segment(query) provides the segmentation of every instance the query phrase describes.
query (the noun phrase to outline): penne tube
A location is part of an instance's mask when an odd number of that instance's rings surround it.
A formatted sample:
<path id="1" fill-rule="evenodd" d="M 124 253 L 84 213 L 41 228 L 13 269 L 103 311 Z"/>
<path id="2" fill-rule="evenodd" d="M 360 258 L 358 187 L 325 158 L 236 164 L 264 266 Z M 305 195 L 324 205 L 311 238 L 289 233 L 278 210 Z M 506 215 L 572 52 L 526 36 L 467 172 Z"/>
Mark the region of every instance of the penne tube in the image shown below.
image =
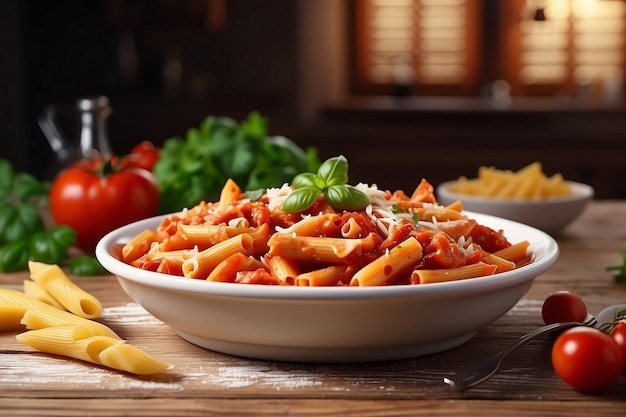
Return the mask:
<path id="1" fill-rule="evenodd" d="M 99 335 L 91 335 L 89 330 L 76 325 L 61 325 L 30 331 L 16 335 L 16 339 L 20 342 L 26 344 L 35 349 L 43 352 L 76 359 L 128 372 L 139 374 L 153 374 L 165 372 L 171 365 L 154 358 L 137 348 L 127 345 L 121 340 Z"/>
<path id="2" fill-rule="evenodd" d="M 483 262 L 479 262 L 477 263 L 463 266 L 458 268 L 450 269 L 440 269 L 414 270 L 411 275 L 411 284 L 423 284 L 443 282 L 493 275 L 496 271 L 497 267 L 496 265 L 490 265 Z"/>
<path id="3" fill-rule="evenodd" d="M 27 310 L 27 307 L 20 305 L 4 305 L 0 304 L 0 330 L 1 332 L 17 330 L 23 330 L 24 326 L 21 322 L 24 315 Z"/>
<path id="4" fill-rule="evenodd" d="M 499 257 L 516 263 L 524 260 L 528 257 L 527 250 L 530 244 L 527 240 L 523 240 L 525 241 L 518 242 L 508 247 L 495 252 L 492 254 Z"/>
<path id="5" fill-rule="evenodd" d="M 334 213 L 325 213 L 314 216 L 309 216 L 304 218 L 290 227 L 281 231 L 281 233 L 297 234 L 299 236 L 311 236 L 336 235 L 342 227 L 343 222 L 340 215 Z"/>
<path id="6" fill-rule="evenodd" d="M 399 244 L 355 273 L 350 282 L 350 286 L 372 286 L 388 284 L 413 267 L 422 259 L 422 246 L 414 237 L 410 237 Z"/>
<path id="7" fill-rule="evenodd" d="M 174 367 L 167 363 L 157 359 L 137 347 L 124 343 L 117 343 L 100 352 L 98 358 L 101 364 L 108 367 L 139 375 L 146 375 L 161 374 Z"/>
<path id="8" fill-rule="evenodd" d="M 229 205 L 235 201 L 241 199 L 242 194 L 242 190 L 236 183 L 236 182 L 229 178 L 226 182 L 221 191 L 219 201 L 217 207 L 218 212 L 223 213 L 227 211 Z"/>
<path id="9" fill-rule="evenodd" d="M 362 228 L 354 218 L 350 217 L 341 227 L 341 233 L 342 237 L 347 238 L 358 238 L 362 232 Z"/>
<path id="10" fill-rule="evenodd" d="M 30 261 L 28 265 L 32 279 L 40 285 L 67 310 L 79 316 L 86 318 L 96 318 L 100 316 L 102 312 L 102 306 L 99 300 L 95 297 L 81 288 L 69 279 L 58 265 L 50 265 L 38 262 Z"/>
<path id="11" fill-rule="evenodd" d="M 354 239 L 309 237 L 295 236 L 291 234 L 277 233 L 270 238 L 268 243 L 269 247 L 268 254 L 273 255 L 282 256 L 303 261 L 309 261 L 319 263 L 340 263 L 346 258 L 354 253 L 366 253 L 371 251 L 375 246 L 375 240 L 371 234 L 367 238 Z"/>
<path id="12" fill-rule="evenodd" d="M 113 330 L 101 323 L 78 316 L 66 311 L 59 310 L 48 306 L 44 308 L 27 308 L 21 320 L 21 324 L 25 325 L 27 329 L 39 329 L 69 324 L 81 327 L 88 330 L 91 335 L 101 335 L 117 339 L 121 339 Z"/>
<path id="13" fill-rule="evenodd" d="M 493 254 L 487 254 L 482 257 L 482 261 L 487 264 L 494 265 L 497 267 L 496 271 L 497 273 L 504 272 L 512 270 L 516 268 L 516 264 L 506 259 L 500 257 Z"/>
<path id="14" fill-rule="evenodd" d="M 129 263 L 137 259 L 147 252 L 148 252 L 153 242 L 157 241 L 158 236 L 155 230 L 146 229 L 136 236 L 129 242 L 122 247 L 122 261 Z"/>
<path id="15" fill-rule="evenodd" d="M 343 276 L 348 267 L 347 265 L 331 265 L 331 266 L 324 268 L 300 274 L 296 278 L 295 285 L 300 286 L 333 286 L 343 282 Z"/>
<path id="16" fill-rule="evenodd" d="M 194 256 L 184 261 L 182 267 L 184 276 L 192 278 L 199 278 L 206 279 L 214 268 L 225 259 L 236 253 L 242 253 L 248 255 L 253 251 L 253 238 L 248 234 L 241 234 L 228 239 L 203 251 L 199 252 Z"/>
<path id="17" fill-rule="evenodd" d="M 264 265 L 258 260 L 251 256 L 247 256 L 241 253 L 235 253 L 222 261 L 213 269 L 207 278 L 206 281 L 223 282 L 235 282 L 236 278 L 237 272 L 242 271 L 253 271 L 260 268 L 263 269 Z"/>
<path id="18" fill-rule="evenodd" d="M 37 282 L 30 280 L 24 280 L 23 284 L 24 288 L 24 292 L 27 296 L 32 298 L 46 303 L 56 308 L 64 310 L 64 307 L 53 297 L 39 284 Z"/>
<path id="19" fill-rule="evenodd" d="M 265 263 L 272 275 L 278 278 L 281 285 L 295 285 L 296 278 L 300 273 L 298 264 L 295 260 L 279 256 L 266 255 L 264 258 Z"/>

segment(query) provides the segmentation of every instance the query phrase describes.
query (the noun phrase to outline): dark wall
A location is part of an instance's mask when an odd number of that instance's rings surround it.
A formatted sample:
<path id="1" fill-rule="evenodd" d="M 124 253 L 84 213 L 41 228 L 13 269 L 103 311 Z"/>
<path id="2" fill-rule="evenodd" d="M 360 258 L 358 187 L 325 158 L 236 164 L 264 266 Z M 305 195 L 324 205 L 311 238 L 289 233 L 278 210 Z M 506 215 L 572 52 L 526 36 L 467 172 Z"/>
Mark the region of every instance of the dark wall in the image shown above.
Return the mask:
<path id="1" fill-rule="evenodd" d="M 221 23 L 213 23 L 209 2 L 199 0 L 61 0 L 52 2 L 44 0 L 5 0 L 0 7 L 3 45 L 0 51 L 0 72 L 6 92 L 0 100 L 0 119 L 7 128 L 0 155 L 11 159 L 18 167 L 44 177 L 46 168 L 53 156 L 36 120 L 43 107 L 52 103 L 62 105 L 61 126 L 69 140 L 77 139 L 73 105 L 78 98 L 96 95 L 108 95 L 113 109 L 109 122 L 110 139 L 116 152 L 125 152 L 134 144 L 147 138 L 159 144 L 168 137 L 184 133 L 188 127 L 198 125 L 202 118 L 210 114 L 220 114 L 242 119 L 252 110 L 259 110 L 273 121 L 288 120 L 294 116 L 296 72 L 295 3 L 289 0 L 228 0 Z M 179 76 L 166 83 L 164 72 L 168 69 L 179 69 Z"/>

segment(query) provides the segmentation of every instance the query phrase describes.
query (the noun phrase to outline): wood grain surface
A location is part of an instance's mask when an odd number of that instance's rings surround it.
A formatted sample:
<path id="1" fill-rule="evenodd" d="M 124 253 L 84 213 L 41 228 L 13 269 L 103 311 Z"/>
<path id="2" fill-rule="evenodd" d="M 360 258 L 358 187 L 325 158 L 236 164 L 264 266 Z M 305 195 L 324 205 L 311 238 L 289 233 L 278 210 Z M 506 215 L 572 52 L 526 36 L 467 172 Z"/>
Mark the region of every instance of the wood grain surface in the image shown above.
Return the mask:
<path id="1" fill-rule="evenodd" d="M 541 305 L 546 296 L 557 290 L 571 290 L 583 296 L 592 315 L 612 304 L 626 303 L 626 284 L 618 284 L 603 268 L 621 263 L 621 250 L 626 247 L 626 201 L 594 201 L 579 219 L 556 237 L 562 252 L 555 266 L 538 278 L 523 299 L 503 317 L 480 331 L 473 339 L 461 346 L 441 353 L 399 361 L 359 364 L 311 364 L 271 362 L 235 357 L 202 349 L 183 340 L 170 328 L 156 319 L 132 301 L 123 291 L 113 276 L 89 278 L 70 277 L 99 298 L 105 307 L 101 320 L 130 343 L 165 361 L 174 364 L 174 369 L 166 375 L 139 377 L 82 362 L 36 352 L 15 340 L 15 333 L 0 334 L 0 414 L 4 416 L 107 416 L 130 415 L 159 416 L 233 415 L 348 416 L 466 416 L 474 413 L 483 416 L 624 416 L 626 412 L 626 375 L 606 391 L 594 395 L 577 392 L 559 379 L 551 368 L 550 349 L 555 336 L 548 335 L 530 343 L 507 358 L 499 372 L 484 383 L 464 392 L 456 392 L 442 382 L 443 377 L 454 373 L 473 360 L 503 348 L 521 335 L 541 325 Z M 0 274 L 0 286 L 21 290 L 26 273 Z"/>

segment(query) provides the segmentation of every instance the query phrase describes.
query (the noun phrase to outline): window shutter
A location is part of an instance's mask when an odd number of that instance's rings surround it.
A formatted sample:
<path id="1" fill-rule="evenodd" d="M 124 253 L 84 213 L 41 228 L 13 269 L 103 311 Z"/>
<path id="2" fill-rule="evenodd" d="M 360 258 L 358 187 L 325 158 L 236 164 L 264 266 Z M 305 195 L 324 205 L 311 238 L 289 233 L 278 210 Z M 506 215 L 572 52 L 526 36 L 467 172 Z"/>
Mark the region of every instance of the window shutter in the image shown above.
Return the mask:
<path id="1" fill-rule="evenodd" d="M 446 91 L 460 93 L 467 93 L 476 88 L 478 52 L 478 16 L 480 12 L 477 1 L 459 0 L 365 0 L 356 2 L 357 14 L 357 81 L 361 89 L 383 92 L 395 85 L 411 85 L 418 91 L 429 92 Z"/>

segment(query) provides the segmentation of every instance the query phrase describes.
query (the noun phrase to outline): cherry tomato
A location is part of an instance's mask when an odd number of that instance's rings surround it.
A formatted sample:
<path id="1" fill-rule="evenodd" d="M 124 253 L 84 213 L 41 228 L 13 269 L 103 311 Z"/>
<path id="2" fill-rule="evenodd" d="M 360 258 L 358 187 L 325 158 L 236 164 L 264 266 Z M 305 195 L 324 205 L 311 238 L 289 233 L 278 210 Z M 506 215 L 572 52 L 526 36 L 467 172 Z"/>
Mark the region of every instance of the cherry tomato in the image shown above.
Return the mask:
<path id="1" fill-rule="evenodd" d="M 619 321 L 615 326 L 610 333 L 610 336 L 619 347 L 622 353 L 624 360 L 624 365 L 623 372 L 626 372 L 626 321 Z"/>
<path id="2" fill-rule="evenodd" d="M 87 252 L 92 252 L 100 238 L 110 231 L 123 225 L 157 214 L 159 206 L 159 190 L 153 175 L 144 169 L 132 168 L 114 170 L 110 162 L 105 162 L 100 170 L 93 170 L 71 167 L 60 174 L 53 183 L 50 192 L 50 207 L 53 218 L 57 224 L 64 224 L 73 228 L 77 234 L 76 245 Z"/>
<path id="3" fill-rule="evenodd" d="M 585 322 L 587 315 L 587 308 L 582 298 L 576 294 L 566 291 L 559 291 L 549 295 L 544 302 L 542 308 L 542 317 L 545 324 L 550 324 L 558 322 Z"/>
<path id="4" fill-rule="evenodd" d="M 562 380 L 578 390 L 589 392 L 598 391 L 608 387 L 620 377 L 624 366 L 624 359 L 620 349 L 611 337 L 599 329 L 583 326 L 579 326 L 565 331 L 556 339 L 552 349 L 552 364 L 555 371 Z"/>
<path id="5" fill-rule="evenodd" d="M 159 157 L 159 149 L 154 146 L 152 142 L 148 141 L 143 141 L 131 149 L 131 153 L 122 159 L 122 166 L 127 167 L 131 166 L 145 169 L 151 172 L 154 165 L 157 161 Z"/>

